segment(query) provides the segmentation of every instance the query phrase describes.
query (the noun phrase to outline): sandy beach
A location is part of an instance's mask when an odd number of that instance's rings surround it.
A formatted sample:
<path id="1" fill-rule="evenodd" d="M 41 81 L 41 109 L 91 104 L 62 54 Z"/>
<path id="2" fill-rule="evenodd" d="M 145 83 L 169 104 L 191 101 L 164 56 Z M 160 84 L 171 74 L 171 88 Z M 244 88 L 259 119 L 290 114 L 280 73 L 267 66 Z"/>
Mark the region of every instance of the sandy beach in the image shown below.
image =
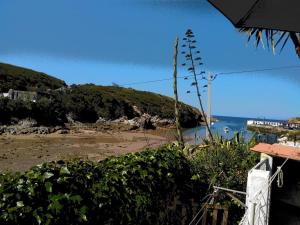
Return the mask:
<path id="1" fill-rule="evenodd" d="M 147 148 L 156 147 L 174 140 L 173 131 L 171 130 L 162 130 L 145 131 L 108 131 L 82 130 L 68 134 L 30 135 L 4 135 L 0 136 L 0 172 L 9 172 L 24 171 L 30 169 L 31 167 L 45 162 L 78 158 L 98 161 L 114 155 L 118 155 L 140 151 Z"/>

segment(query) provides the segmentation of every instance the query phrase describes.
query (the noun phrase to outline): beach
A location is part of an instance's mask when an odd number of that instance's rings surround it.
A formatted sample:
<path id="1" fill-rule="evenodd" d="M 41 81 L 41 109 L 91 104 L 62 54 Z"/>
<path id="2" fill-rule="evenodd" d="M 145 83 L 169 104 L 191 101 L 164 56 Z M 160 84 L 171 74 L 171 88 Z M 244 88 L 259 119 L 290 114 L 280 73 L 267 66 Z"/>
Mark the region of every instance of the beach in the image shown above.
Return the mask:
<path id="1" fill-rule="evenodd" d="M 34 134 L 26 135 L 4 135 L 0 136 L 0 172 L 8 172 L 25 171 L 36 165 L 46 162 L 61 160 L 81 159 L 97 161 L 102 160 L 111 156 L 116 156 L 132 152 L 136 152 L 148 148 L 156 147 L 174 140 L 173 130 L 169 129 L 161 129 L 145 131 L 105 131 L 85 130 L 84 129 L 74 132 L 70 132 L 70 134 L 58 134 L 38 135 Z"/>

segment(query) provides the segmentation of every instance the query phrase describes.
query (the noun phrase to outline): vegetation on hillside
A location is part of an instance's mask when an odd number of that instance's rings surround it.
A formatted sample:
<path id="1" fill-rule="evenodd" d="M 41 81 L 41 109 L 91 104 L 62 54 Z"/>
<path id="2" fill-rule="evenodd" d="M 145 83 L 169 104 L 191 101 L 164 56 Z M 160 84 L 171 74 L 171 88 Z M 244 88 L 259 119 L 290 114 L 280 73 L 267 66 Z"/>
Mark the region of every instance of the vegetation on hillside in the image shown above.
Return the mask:
<path id="1" fill-rule="evenodd" d="M 66 91 L 51 91 L 47 96 L 42 96 L 35 102 L 17 100 L 17 101 L 0 97 L 0 124 L 11 124 L 21 119 L 31 118 L 36 120 L 41 125 L 60 125 L 67 122 L 67 115 L 70 115 L 75 121 L 93 123 L 101 117 L 107 120 L 113 120 L 125 116 L 130 119 L 140 115 L 134 109 L 134 105 L 143 113 L 147 113 L 153 116 L 158 116 L 161 118 L 174 119 L 174 113 L 173 106 L 174 104 L 173 99 L 168 97 L 157 94 L 118 87 L 110 87 L 90 85 L 73 85 Z M 180 105 L 180 120 L 183 127 L 194 127 L 198 124 L 200 117 L 200 113 L 194 108 L 182 103 Z"/>
<path id="2" fill-rule="evenodd" d="M 86 85 L 73 85 L 70 93 L 63 96 L 63 100 L 67 108 L 67 111 L 72 112 L 79 121 L 89 117 L 89 122 L 94 122 L 100 117 L 107 119 L 116 119 L 122 116 L 127 116 L 129 119 L 139 115 L 134 109 L 134 105 L 142 113 L 146 113 L 152 116 L 156 115 L 162 118 L 174 119 L 174 101 L 172 98 L 149 92 L 139 91 L 129 88 L 125 88 L 113 86 L 98 86 L 90 84 Z M 183 127 L 193 127 L 197 125 L 200 118 L 200 114 L 198 110 L 181 102 L 180 107 L 180 120 Z"/>
<path id="3" fill-rule="evenodd" d="M 300 123 L 300 117 L 294 117 L 296 118 L 291 118 L 290 117 L 289 122 L 294 123 Z"/>
<path id="4" fill-rule="evenodd" d="M 279 136 L 284 135 L 286 135 L 289 131 L 289 130 L 284 128 L 278 127 L 266 126 L 252 125 L 248 125 L 247 128 L 250 131 L 260 134 L 274 134 Z"/>
<path id="5" fill-rule="evenodd" d="M 35 119 L 39 125 L 53 126 L 58 125 L 63 125 L 64 122 L 66 122 L 66 112 L 62 100 L 57 96 L 50 99 L 46 98 L 42 98 L 35 102 L 19 100 L 11 100 L 7 98 L 0 98 L 0 125 L 8 125 L 18 123 L 19 120 L 28 118 Z"/>
<path id="6" fill-rule="evenodd" d="M 52 89 L 56 89 L 61 87 L 66 86 L 65 82 L 56 78 L 43 73 L 24 68 L 2 63 L 0 63 L 0 93 L 6 92 L 10 89 L 25 91 L 32 91 Z"/>

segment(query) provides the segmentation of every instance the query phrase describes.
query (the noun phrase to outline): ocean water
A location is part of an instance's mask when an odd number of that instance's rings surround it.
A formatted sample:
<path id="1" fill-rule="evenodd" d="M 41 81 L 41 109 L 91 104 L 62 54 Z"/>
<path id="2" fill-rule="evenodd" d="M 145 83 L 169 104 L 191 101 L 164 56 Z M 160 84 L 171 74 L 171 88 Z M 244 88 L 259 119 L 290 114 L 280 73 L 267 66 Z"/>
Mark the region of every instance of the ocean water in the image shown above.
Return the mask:
<path id="1" fill-rule="evenodd" d="M 212 130 L 213 135 L 217 135 L 221 136 L 225 139 L 229 139 L 233 138 L 235 132 L 238 132 L 243 133 L 246 141 L 250 139 L 252 136 L 252 132 L 247 130 L 247 120 L 250 120 L 251 118 L 229 117 L 225 116 L 212 116 L 218 120 L 218 121 L 213 123 L 211 127 L 211 132 Z M 205 126 L 202 126 L 190 129 L 184 131 L 183 135 L 189 140 L 188 143 L 193 144 L 199 144 L 206 135 L 206 130 Z M 227 134 L 226 132 L 225 134 L 224 129 L 226 126 L 229 130 Z"/>

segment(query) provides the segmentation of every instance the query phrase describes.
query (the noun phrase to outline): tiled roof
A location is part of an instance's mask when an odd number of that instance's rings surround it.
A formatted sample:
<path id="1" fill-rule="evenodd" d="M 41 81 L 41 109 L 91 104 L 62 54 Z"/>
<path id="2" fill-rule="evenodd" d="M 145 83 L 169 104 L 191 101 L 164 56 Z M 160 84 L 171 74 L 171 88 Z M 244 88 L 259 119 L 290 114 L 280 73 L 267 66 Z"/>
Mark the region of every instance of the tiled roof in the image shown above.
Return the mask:
<path id="1" fill-rule="evenodd" d="M 300 148 L 296 147 L 287 146 L 278 144 L 270 144 L 260 143 L 257 145 L 250 149 L 255 152 L 264 153 L 273 156 L 281 157 L 283 158 L 287 158 L 300 161 Z"/>

